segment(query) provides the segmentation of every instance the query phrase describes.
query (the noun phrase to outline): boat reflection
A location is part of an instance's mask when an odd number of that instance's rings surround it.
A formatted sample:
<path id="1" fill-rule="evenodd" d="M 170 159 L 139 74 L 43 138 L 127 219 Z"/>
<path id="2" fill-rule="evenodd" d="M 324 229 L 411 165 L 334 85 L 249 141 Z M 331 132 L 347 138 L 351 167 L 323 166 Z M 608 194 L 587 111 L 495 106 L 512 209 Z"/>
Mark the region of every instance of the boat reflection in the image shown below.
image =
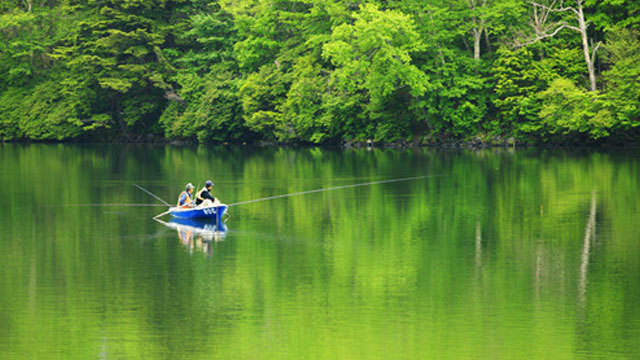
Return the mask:
<path id="1" fill-rule="evenodd" d="M 192 253 L 195 249 L 204 253 L 211 257 L 213 253 L 213 243 L 223 241 L 226 235 L 227 227 L 224 222 L 218 224 L 214 221 L 209 220 L 187 219 L 173 218 L 168 222 L 157 219 L 156 220 L 166 226 L 177 231 L 180 242 Z"/>

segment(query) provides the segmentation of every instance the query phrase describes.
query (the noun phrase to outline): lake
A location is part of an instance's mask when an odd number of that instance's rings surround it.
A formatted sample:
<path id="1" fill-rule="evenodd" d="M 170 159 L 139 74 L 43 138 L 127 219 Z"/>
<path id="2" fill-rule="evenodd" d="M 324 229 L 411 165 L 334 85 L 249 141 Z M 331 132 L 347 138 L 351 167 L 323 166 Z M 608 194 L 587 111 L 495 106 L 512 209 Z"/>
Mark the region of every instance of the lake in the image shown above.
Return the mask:
<path id="1" fill-rule="evenodd" d="M 422 359 L 529 359 L 640 358 L 640 151 L 505 149 L 474 151 L 294 148 L 223 146 L 180 147 L 148 145 L 0 144 L 0 265 L 0 359 Z M 137 184 L 173 204 L 188 181 L 201 187 L 208 178 L 215 182 L 214 194 L 227 204 L 282 194 L 407 177 L 421 177 L 412 180 L 366 185 L 231 206 L 226 227 L 218 229 L 157 222 L 151 217 L 166 210 L 166 206 L 126 206 L 117 204 L 162 204 L 133 185 Z"/>

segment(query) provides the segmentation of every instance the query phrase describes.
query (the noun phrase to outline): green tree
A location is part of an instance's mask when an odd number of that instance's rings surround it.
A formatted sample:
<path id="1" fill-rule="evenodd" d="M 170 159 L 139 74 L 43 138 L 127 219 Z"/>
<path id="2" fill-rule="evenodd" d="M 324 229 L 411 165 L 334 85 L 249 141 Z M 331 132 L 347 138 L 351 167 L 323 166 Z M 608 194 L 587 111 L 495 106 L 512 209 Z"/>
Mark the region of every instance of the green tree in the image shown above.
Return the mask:
<path id="1" fill-rule="evenodd" d="M 36 140 L 109 139 L 144 140 L 151 136 L 198 141 L 244 141 L 263 140 L 294 143 L 331 143 L 370 140 L 385 142 L 435 143 L 479 138 L 495 142 L 511 136 L 528 141 L 572 141 L 577 139 L 625 137 L 638 140 L 637 44 L 640 20 L 638 2 L 629 0 L 575 0 L 560 2 L 541 0 L 525 3 L 515 0 L 371 0 L 360 2 L 344 0 L 146 0 L 8 0 L 0 2 L 0 136 L 2 140 L 31 139 Z M 582 111 L 562 119 L 545 110 L 560 105 Z M 589 88 L 595 94 L 583 95 L 581 88 Z M 606 49 L 602 58 L 596 56 L 598 49 Z"/>
<path id="2" fill-rule="evenodd" d="M 172 139 L 190 139 L 202 142 L 247 139 L 249 134 L 243 122 L 241 109 L 237 94 L 240 83 L 240 75 L 233 56 L 233 47 L 238 39 L 234 26 L 232 16 L 216 2 L 199 5 L 198 11 L 189 18 L 188 31 L 179 39 L 186 44 L 186 51 L 181 53 L 176 51 L 173 57 L 177 68 L 176 75 L 170 78 L 179 85 L 178 100 L 170 103 L 161 116 L 160 122 L 165 131 L 165 136 Z"/>
<path id="3" fill-rule="evenodd" d="M 333 31 L 331 41 L 324 45 L 324 54 L 336 67 L 332 75 L 332 83 L 338 91 L 343 91 L 347 97 L 351 94 L 362 94 L 370 120 L 374 120 L 385 117 L 384 111 L 389 109 L 389 100 L 399 95 L 405 98 L 404 104 L 412 105 L 412 99 L 423 95 L 429 86 L 427 77 L 412 61 L 411 54 L 423 50 L 424 46 L 415 28 L 415 24 L 410 17 L 398 11 L 381 11 L 376 6 L 368 4 L 361 7 L 359 12 L 354 13 L 354 23 L 338 25 Z M 374 133 L 363 134 L 367 136 L 374 136 L 376 140 L 392 141 L 404 137 L 408 137 L 415 124 L 380 122 L 374 128 Z"/>
<path id="4" fill-rule="evenodd" d="M 50 8 L 38 2 L 16 2 L 13 6 L 9 5 L 6 13 L 0 15 L 0 105 L 4 116 L 0 122 L 0 137 L 5 140 L 28 138 L 38 140 L 60 140 L 77 138 L 87 132 L 106 125 L 106 119 L 103 115 L 92 111 L 91 103 L 97 95 L 89 89 L 76 88 L 72 89 L 65 86 L 65 82 L 74 75 L 51 55 L 58 41 L 69 34 L 69 27 L 74 18 L 70 14 L 73 9 L 64 5 Z"/>
<path id="5" fill-rule="evenodd" d="M 594 139 L 598 139 L 608 136 L 615 124 L 611 113 L 600 100 L 600 96 L 591 92 L 587 92 L 577 87 L 572 81 L 562 78 L 558 78 L 552 81 L 548 89 L 540 93 L 543 105 L 539 114 L 541 120 L 551 134 L 566 136 L 588 137 Z"/>
<path id="6" fill-rule="evenodd" d="M 608 71 L 604 72 L 603 76 L 607 83 L 606 97 L 616 119 L 616 125 L 621 135 L 633 130 L 637 132 L 640 122 L 640 84 L 638 80 L 640 76 L 640 32 L 634 30 L 618 29 L 608 33 L 606 49 L 608 54 L 608 60 L 612 65 Z"/>
<path id="7" fill-rule="evenodd" d="M 174 3 L 161 1 L 103 0 L 77 10 L 80 18 L 73 23 L 73 29 L 55 50 L 54 57 L 63 63 L 71 72 L 63 84 L 70 92 L 85 89 L 95 92 L 100 100 L 92 102 L 93 112 L 110 115 L 110 124 L 117 126 L 121 134 L 127 137 L 148 133 L 153 133 L 155 120 L 165 104 L 163 97 L 172 93 L 172 87 L 167 81 L 167 76 L 173 69 L 164 56 L 161 48 L 171 27 L 157 20 L 177 9 Z"/>
<path id="8" fill-rule="evenodd" d="M 431 88 L 421 97 L 420 115 L 423 119 L 424 127 L 421 132 L 426 135 L 423 141 L 432 142 L 447 141 L 474 136 L 487 130 L 490 125 L 488 121 L 490 94 L 486 59 L 474 59 L 466 41 L 468 30 L 465 6 L 460 3 L 456 11 L 452 11 L 449 3 L 442 1 L 431 1 L 427 4 L 417 4 L 411 11 L 417 19 L 420 36 L 425 44 L 425 50 L 415 54 L 415 61 L 429 78 Z"/>

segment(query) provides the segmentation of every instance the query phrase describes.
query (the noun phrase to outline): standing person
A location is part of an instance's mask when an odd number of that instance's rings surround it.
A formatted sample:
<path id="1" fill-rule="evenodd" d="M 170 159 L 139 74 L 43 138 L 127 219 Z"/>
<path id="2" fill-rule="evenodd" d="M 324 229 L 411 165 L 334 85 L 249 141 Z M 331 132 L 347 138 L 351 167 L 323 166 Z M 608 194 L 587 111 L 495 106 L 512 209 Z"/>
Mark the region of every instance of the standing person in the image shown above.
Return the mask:
<path id="1" fill-rule="evenodd" d="M 211 190 L 214 185 L 212 181 L 211 180 L 207 180 L 205 184 L 205 187 L 197 193 L 195 202 L 197 206 L 204 203 L 205 206 L 211 205 L 216 202 L 216 198 L 211 194 Z"/>
<path id="2" fill-rule="evenodd" d="M 194 202 L 192 198 L 192 194 L 194 189 L 194 186 L 190 183 L 189 182 L 186 186 L 186 190 L 181 193 L 178 200 L 177 206 L 181 208 L 187 208 L 195 206 Z"/>

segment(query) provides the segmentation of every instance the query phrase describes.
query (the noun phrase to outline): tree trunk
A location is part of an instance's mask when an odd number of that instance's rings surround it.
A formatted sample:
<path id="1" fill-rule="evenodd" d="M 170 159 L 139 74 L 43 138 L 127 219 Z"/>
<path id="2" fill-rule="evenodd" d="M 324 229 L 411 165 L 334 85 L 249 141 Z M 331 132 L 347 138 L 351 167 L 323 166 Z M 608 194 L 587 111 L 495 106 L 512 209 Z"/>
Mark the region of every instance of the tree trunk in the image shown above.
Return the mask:
<path id="1" fill-rule="evenodd" d="M 23 0 L 23 2 L 25 6 L 27 12 L 31 12 L 32 10 L 32 1 L 34 0 Z"/>
<path id="2" fill-rule="evenodd" d="M 472 22 L 473 26 L 472 30 L 474 59 L 479 61 L 480 57 L 481 51 L 480 47 L 482 34 L 485 29 L 485 23 L 483 19 L 479 17 L 476 12 L 478 7 L 481 8 L 486 8 L 486 0 L 481 0 L 478 4 L 478 0 L 467 0 L 468 8 L 474 13 L 472 17 Z"/>
<path id="3" fill-rule="evenodd" d="M 482 28 L 478 27 L 473 29 L 474 50 L 474 59 L 476 60 L 480 59 L 480 46 L 481 40 Z"/>
<path id="4" fill-rule="evenodd" d="M 595 71 L 594 64 L 595 56 L 591 57 L 587 34 L 587 25 L 585 21 L 582 5 L 582 0 L 576 0 L 577 10 L 577 17 L 579 25 L 579 30 L 582 40 L 583 51 L 585 60 L 588 70 L 591 91 L 595 92 L 597 88 L 596 84 Z"/>
<path id="5" fill-rule="evenodd" d="M 531 0 L 534 21 L 531 24 L 535 34 L 534 38 L 528 39 L 523 35 L 524 41 L 516 40 L 514 45 L 517 47 L 527 46 L 543 39 L 553 37 L 562 29 L 567 28 L 580 34 L 585 62 L 587 66 L 590 84 L 590 90 L 594 93 L 597 89 L 595 70 L 595 65 L 596 53 L 601 43 L 594 44 L 592 39 L 590 47 L 587 29 L 588 25 L 586 21 L 582 5 L 585 0 L 575 0 L 575 7 L 564 7 L 562 0 L 559 4 L 554 0 L 549 7 L 543 3 L 538 3 L 533 0 Z M 554 13 L 558 13 L 563 14 L 570 13 L 577 23 L 577 26 L 571 25 L 562 19 L 550 24 L 549 15 Z"/>

